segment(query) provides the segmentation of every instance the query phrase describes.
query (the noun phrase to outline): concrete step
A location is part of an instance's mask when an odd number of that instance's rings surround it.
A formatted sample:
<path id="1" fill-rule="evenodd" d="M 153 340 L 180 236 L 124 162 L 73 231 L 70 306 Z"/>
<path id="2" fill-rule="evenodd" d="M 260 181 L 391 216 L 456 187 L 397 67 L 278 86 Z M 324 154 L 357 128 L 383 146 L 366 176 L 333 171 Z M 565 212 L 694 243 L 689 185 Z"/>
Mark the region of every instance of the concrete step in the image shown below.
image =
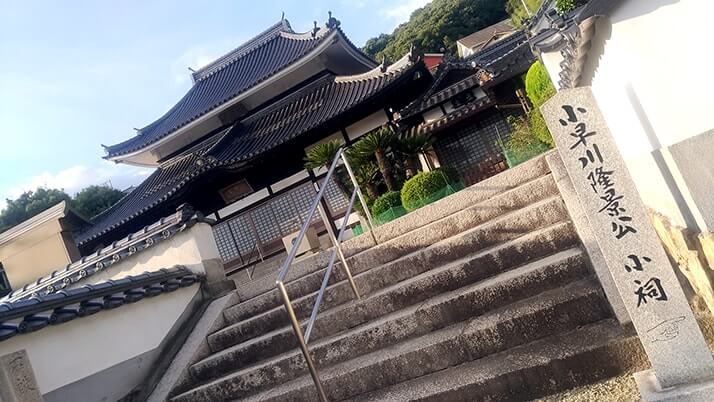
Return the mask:
<path id="1" fill-rule="evenodd" d="M 311 337 L 313 341 L 360 324 L 366 321 L 421 302 L 440 293 L 455 290 L 527 263 L 532 260 L 550 255 L 572 246 L 577 242 L 577 238 L 567 223 L 560 223 L 542 230 L 531 233 L 509 242 L 426 272 L 404 281 L 396 283 L 366 298 L 321 312 L 316 323 Z M 287 321 L 281 321 L 277 330 L 272 331 L 211 356 L 196 366 L 196 378 L 205 380 L 228 370 L 236 369 L 291 349 L 297 346 L 292 330 Z M 200 368 L 203 364 L 220 368 L 209 370 L 209 376 Z M 213 342 L 221 342 L 221 338 L 214 338 Z M 221 331 L 215 335 L 227 333 Z M 353 311 L 360 311 L 359 316 Z"/>
<path id="2" fill-rule="evenodd" d="M 360 252 L 347 259 L 353 274 L 360 273 L 413 252 L 514 211 L 525 208 L 544 199 L 557 196 L 558 191 L 552 177 L 548 175 L 536 179 L 521 186 L 466 208 L 460 211 L 405 233 L 395 238 Z M 227 322 L 238 322 L 266 311 L 282 304 L 282 302 L 273 282 L 272 288 L 266 292 L 239 303 L 226 311 Z M 314 261 L 322 263 L 319 267 L 287 282 L 286 286 L 290 295 L 295 298 L 309 294 L 319 289 L 327 259 L 324 255 Z M 333 274 L 332 283 L 345 279 L 343 270 L 338 267 Z M 304 264 L 299 267 L 304 270 Z"/>
<path id="3" fill-rule="evenodd" d="M 610 314 L 597 283 L 591 280 L 583 280 L 504 307 L 485 315 L 414 338 L 353 359 L 343 363 L 320 369 L 321 379 L 330 400 L 340 400 L 387 388 L 403 382 L 437 373 L 446 369 L 506 351 L 524 344 L 578 328 L 604 319 Z M 263 391 L 244 399 L 251 401 L 306 401 L 315 399 L 315 387 L 310 377 L 305 375 L 297 379 Z M 413 400 L 410 394 L 404 393 L 401 399 L 384 399 L 389 400 Z"/>
<path id="4" fill-rule="evenodd" d="M 582 252 L 576 248 L 564 251 L 466 287 L 434 296 L 421 303 L 394 312 L 376 320 L 380 306 L 389 306 L 388 302 L 375 298 L 367 299 L 365 305 L 324 314 L 321 318 L 328 328 L 344 326 L 348 328 L 356 323 L 371 322 L 313 343 L 312 350 L 319 365 L 334 363 L 367 353 L 411 337 L 422 335 L 524 298 L 565 285 L 588 274 Z M 305 362 L 293 346 L 288 352 L 205 384 L 179 396 L 176 400 L 221 400 L 228 397 L 242 397 L 288 380 L 305 372 Z M 202 361 L 190 368 L 197 378 L 209 378 L 215 375 L 222 375 L 240 366 L 240 348 L 227 350 Z M 284 342 L 288 342 L 293 333 L 285 331 Z M 278 346 L 281 342 L 275 342 L 270 347 Z M 405 294 L 407 300 L 411 294 Z"/>
<path id="5" fill-rule="evenodd" d="M 647 367 L 646 356 L 637 337 L 624 329 L 612 318 L 565 333 L 558 334 L 492 355 L 409 380 L 396 385 L 348 399 L 352 402 L 391 401 L 431 401 L 435 402 L 468 401 L 528 401 L 581 385 L 593 383 L 615 376 Z M 348 392 L 333 392 L 330 400 L 342 400 Z M 260 401 L 279 400 L 276 398 L 265 398 Z M 306 400 L 315 400 L 313 395 Z"/>
<path id="6" fill-rule="evenodd" d="M 388 286 L 466 256 L 500 243 L 508 242 L 522 235 L 559 222 L 568 218 L 561 200 L 557 198 L 550 198 L 541 202 L 508 214 L 504 216 L 410 254 L 357 275 L 355 279 L 362 295 L 366 296 Z M 283 305 L 279 305 L 263 313 L 230 325 L 210 336 L 208 341 L 212 351 L 217 352 L 229 346 L 235 345 L 287 325 L 288 318 Z M 351 301 L 355 298 L 346 280 L 332 285 L 326 290 L 321 309 L 328 309 Z M 295 311 L 299 318 L 308 317 L 313 307 L 317 292 L 299 297 L 291 294 Z M 570 241 L 569 245 L 576 241 L 574 232 L 567 232 L 563 229 L 559 232 L 547 232 L 553 236 L 562 236 L 558 238 L 545 236 L 559 245 L 564 245 L 563 241 Z M 225 311 L 226 322 L 231 322 L 233 306 Z M 544 255 L 535 248 L 533 258 Z M 517 254 L 513 262 L 522 261 L 523 257 Z M 544 251 L 554 252 L 553 247 L 546 246 Z"/>
<path id="7" fill-rule="evenodd" d="M 417 210 L 404 217 L 380 226 L 376 228 L 375 233 L 380 242 L 384 242 L 427 225 L 442 218 L 466 209 L 517 187 L 538 179 L 549 174 L 551 170 L 542 155 L 515 167 Z M 323 252 L 303 259 L 292 266 L 285 281 L 289 282 L 325 267 L 328 257 L 328 253 Z M 242 302 L 272 290 L 275 288 L 274 278 L 266 276 L 242 285 L 236 290 Z M 375 246 L 370 235 L 353 237 L 343 243 L 343 250 L 346 256 L 351 256 Z"/>

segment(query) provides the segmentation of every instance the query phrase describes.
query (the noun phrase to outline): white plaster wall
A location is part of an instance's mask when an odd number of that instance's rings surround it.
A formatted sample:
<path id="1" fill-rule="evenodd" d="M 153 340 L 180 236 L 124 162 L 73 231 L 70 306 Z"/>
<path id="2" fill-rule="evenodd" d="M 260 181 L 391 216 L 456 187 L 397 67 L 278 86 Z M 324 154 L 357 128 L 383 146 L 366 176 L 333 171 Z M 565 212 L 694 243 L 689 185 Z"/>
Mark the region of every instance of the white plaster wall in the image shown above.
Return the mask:
<path id="1" fill-rule="evenodd" d="M 662 146 L 668 146 L 708 130 L 714 127 L 714 115 L 711 111 L 710 96 L 714 89 L 714 82 L 709 78 L 714 57 L 710 51 L 714 28 L 701 17 L 714 14 L 714 2 L 707 0 L 626 0 L 611 13 L 612 32 L 593 82 L 593 87 L 598 89 L 604 100 L 611 101 L 619 92 L 608 93 L 607 88 L 622 87 L 629 83 L 637 94 Z"/>
<path id="2" fill-rule="evenodd" d="M 276 192 L 286 188 L 296 183 L 309 177 L 309 173 L 305 170 L 301 171 L 270 186 L 273 192 Z"/>
<path id="3" fill-rule="evenodd" d="M 217 214 L 222 218 L 251 205 L 269 196 L 269 193 L 267 189 L 263 188 L 264 189 L 259 190 L 254 193 L 249 195 L 244 198 L 237 201 L 217 211 Z"/>
<path id="4" fill-rule="evenodd" d="M 189 287 L 107 311 L 101 311 L 91 316 L 81 318 L 56 326 L 50 326 L 33 333 L 16 336 L 0 343 L 0 356 L 23 349 L 28 353 L 41 393 L 45 394 L 62 387 L 93 375 L 157 348 L 186 309 L 190 302 L 200 291 L 200 287 L 196 284 Z M 137 384 L 125 384 L 121 372 L 114 376 L 115 381 L 103 384 L 102 390 L 105 400 L 116 400 Z M 151 363 L 136 358 L 132 367 L 124 366 L 126 377 L 136 370 L 146 370 Z M 87 394 L 88 400 L 104 400 L 100 398 L 95 399 Z"/>
<path id="5" fill-rule="evenodd" d="M 610 33 L 603 22 L 596 25 L 595 43 L 604 43 L 602 54 L 598 61 L 591 59 L 585 73 L 592 75 L 592 88 L 643 199 L 648 206 L 668 216 L 679 225 L 688 226 L 671 190 L 673 182 L 684 198 L 688 198 L 686 185 L 676 177 L 677 168 L 667 156 L 653 152 L 699 134 L 714 127 L 714 113 L 710 112 L 709 94 L 714 90 L 714 81 L 707 79 L 712 58 L 709 48 L 713 31 L 710 24 L 698 23 L 701 15 L 707 15 L 714 10 L 714 2 L 703 0 L 627 0 L 610 14 Z"/>
<path id="6" fill-rule="evenodd" d="M 183 265 L 199 275 L 205 273 L 202 261 L 210 259 L 221 259 L 219 254 L 211 226 L 206 223 L 199 222 L 182 232 L 178 233 L 167 240 L 161 241 L 150 248 L 135 254 L 77 283 L 75 287 L 90 283 L 97 283 L 104 282 L 110 279 L 119 279 L 131 275 L 137 275 L 147 271 L 151 272 L 166 268 L 170 268 L 176 265 Z"/>
<path id="7" fill-rule="evenodd" d="M 354 140 L 366 133 L 387 123 L 388 119 L 386 114 L 384 110 L 380 110 L 345 128 L 350 140 Z"/>
<path id="8" fill-rule="evenodd" d="M 563 60 L 563 56 L 558 52 L 551 52 L 549 53 L 543 53 L 540 55 L 540 59 L 548 73 L 551 78 L 551 80 L 557 89 L 560 89 L 559 80 L 560 80 L 559 73 L 560 69 L 560 64 Z"/>
<path id="9" fill-rule="evenodd" d="M 422 117 L 426 123 L 430 123 L 431 122 L 439 119 L 445 115 L 440 107 L 436 107 L 428 110 L 422 114 Z"/>

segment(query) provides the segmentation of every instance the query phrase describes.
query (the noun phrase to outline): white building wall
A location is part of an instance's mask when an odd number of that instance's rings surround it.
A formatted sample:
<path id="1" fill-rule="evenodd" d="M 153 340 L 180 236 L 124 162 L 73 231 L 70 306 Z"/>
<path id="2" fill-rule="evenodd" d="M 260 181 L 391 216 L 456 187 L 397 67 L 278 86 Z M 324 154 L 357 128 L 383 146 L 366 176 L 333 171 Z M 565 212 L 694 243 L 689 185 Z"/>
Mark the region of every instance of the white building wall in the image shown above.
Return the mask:
<path id="1" fill-rule="evenodd" d="M 198 283 L 189 287 L 107 311 L 101 311 L 91 316 L 77 319 L 60 325 L 48 327 L 33 333 L 19 335 L 0 343 L 0 356 L 24 349 L 27 351 L 40 391 L 48 401 L 116 401 L 147 377 L 152 364 L 158 356 L 159 347 L 187 309 L 193 299 L 199 295 L 200 289 Z"/>
<path id="2" fill-rule="evenodd" d="M 626 0 L 610 12 L 609 20 L 603 19 L 596 24 L 596 32 L 579 85 L 590 85 L 646 205 L 666 215 L 679 225 L 711 230 L 714 211 L 702 211 L 702 188 L 693 188 L 694 182 L 687 175 L 698 174 L 692 170 L 712 170 L 714 164 L 707 155 L 714 153 L 713 149 L 702 149 L 701 165 L 682 167 L 684 161 L 674 158 L 669 148 L 714 128 L 714 115 L 709 98 L 714 91 L 714 82 L 710 78 L 713 56 L 711 52 L 711 39 L 714 35 L 714 26 L 702 21 L 701 16 L 714 13 L 714 2 L 703 0 Z M 542 54 L 543 63 L 557 86 L 559 68 L 558 64 L 562 59 L 559 53 Z"/>
<path id="3" fill-rule="evenodd" d="M 184 231 L 178 233 L 166 240 L 162 241 L 147 249 L 130 256 L 83 280 L 70 287 L 80 287 L 86 284 L 94 284 L 123 278 L 127 276 L 138 275 L 144 272 L 153 272 L 165 268 L 170 268 L 177 265 L 183 265 L 194 273 L 201 275 L 205 273 L 203 261 L 214 259 L 220 260 L 220 255 L 213 234 L 212 227 L 208 223 L 198 222 Z"/>

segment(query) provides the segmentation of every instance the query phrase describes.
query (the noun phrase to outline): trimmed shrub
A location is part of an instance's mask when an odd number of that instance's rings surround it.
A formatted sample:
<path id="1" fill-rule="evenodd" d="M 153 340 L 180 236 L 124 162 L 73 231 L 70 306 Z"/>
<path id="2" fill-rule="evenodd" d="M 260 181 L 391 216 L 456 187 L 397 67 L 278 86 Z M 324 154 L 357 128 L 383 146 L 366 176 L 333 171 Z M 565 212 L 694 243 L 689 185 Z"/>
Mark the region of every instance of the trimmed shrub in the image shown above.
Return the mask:
<path id="1" fill-rule="evenodd" d="M 540 61 L 536 61 L 529 69 L 526 75 L 525 81 L 526 93 L 534 108 L 527 114 L 527 125 L 529 130 L 538 141 L 550 147 L 555 145 L 544 119 L 540 111 L 540 106 L 553 96 L 557 92 L 554 87 L 545 68 Z"/>
<path id="2" fill-rule="evenodd" d="M 525 87 L 526 93 L 533 105 L 534 109 L 538 109 L 542 104 L 553 96 L 556 92 L 555 88 L 552 83 L 546 69 L 540 61 L 534 62 L 526 73 L 525 82 Z"/>
<path id="3" fill-rule="evenodd" d="M 444 188 L 452 181 L 453 177 L 449 177 L 454 173 L 448 169 L 438 169 L 428 172 L 420 172 L 413 177 L 406 181 L 401 191 L 401 199 L 403 207 L 409 211 L 416 209 L 424 205 L 424 201 Z"/>
<path id="4" fill-rule="evenodd" d="M 398 191 L 392 191 L 384 194 L 378 197 L 374 202 L 371 207 L 371 211 L 374 216 L 379 215 L 387 211 L 391 208 L 401 206 L 402 204 L 401 197 L 401 193 Z"/>

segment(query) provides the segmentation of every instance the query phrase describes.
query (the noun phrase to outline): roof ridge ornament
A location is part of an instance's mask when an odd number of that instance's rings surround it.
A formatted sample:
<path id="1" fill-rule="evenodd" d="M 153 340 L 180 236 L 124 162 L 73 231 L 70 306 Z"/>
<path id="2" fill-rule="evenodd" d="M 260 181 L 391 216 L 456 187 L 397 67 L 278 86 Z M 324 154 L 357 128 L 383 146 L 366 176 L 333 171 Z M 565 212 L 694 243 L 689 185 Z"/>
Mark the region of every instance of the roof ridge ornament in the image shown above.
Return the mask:
<path id="1" fill-rule="evenodd" d="M 410 47 L 408 53 L 407 52 L 409 60 L 413 63 L 419 60 L 419 56 L 415 50 L 415 47 L 413 43 L 410 43 Z"/>
<path id="2" fill-rule="evenodd" d="M 383 73 L 387 71 L 386 58 L 386 56 L 384 55 L 382 55 L 382 59 L 381 63 L 379 67 L 380 71 Z"/>
<path id="3" fill-rule="evenodd" d="M 330 29 L 335 29 L 340 27 L 341 23 L 338 19 L 334 18 L 331 11 L 328 11 L 328 20 L 326 24 L 326 27 Z"/>
<path id="4" fill-rule="evenodd" d="M 318 24 L 317 21 L 313 21 L 314 26 L 312 30 L 311 35 L 314 39 L 315 38 L 320 29 L 317 25 Z"/>

